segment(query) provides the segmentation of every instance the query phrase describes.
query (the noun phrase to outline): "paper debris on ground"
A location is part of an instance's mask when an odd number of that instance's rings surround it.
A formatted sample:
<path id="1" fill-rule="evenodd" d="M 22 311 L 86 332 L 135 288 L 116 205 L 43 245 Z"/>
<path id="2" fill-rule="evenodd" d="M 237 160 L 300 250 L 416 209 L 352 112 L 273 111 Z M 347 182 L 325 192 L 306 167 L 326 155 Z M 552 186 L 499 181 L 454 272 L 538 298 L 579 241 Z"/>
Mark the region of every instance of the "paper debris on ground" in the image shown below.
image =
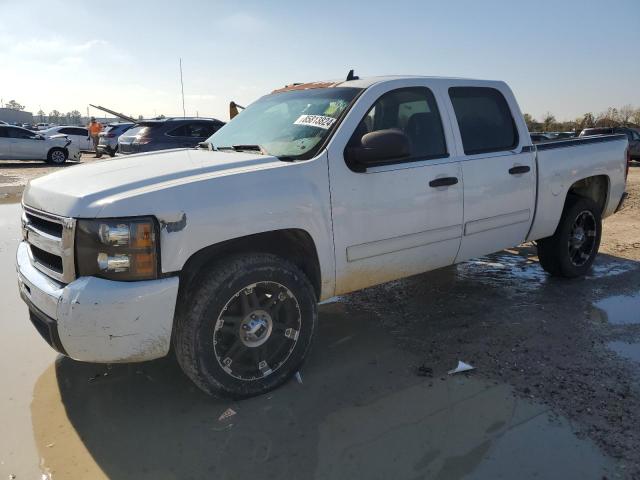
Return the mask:
<path id="1" fill-rule="evenodd" d="M 476 368 L 462 361 L 458 361 L 458 366 L 454 369 L 449 371 L 448 374 L 450 375 L 467 371 L 473 370 Z"/>
<path id="2" fill-rule="evenodd" d="M 297 381 L 299 384 L 303 384 L 302 377 L 299 371 L 297 373 L 296 371 L 295 377 Z"/>
<path id="3" fill-rule="evenodd" d="M 218 421 L 221 421 L 236 415 L 237 412 L 231 408 L 229 408 L 223 412 L 218 419 Z"/>

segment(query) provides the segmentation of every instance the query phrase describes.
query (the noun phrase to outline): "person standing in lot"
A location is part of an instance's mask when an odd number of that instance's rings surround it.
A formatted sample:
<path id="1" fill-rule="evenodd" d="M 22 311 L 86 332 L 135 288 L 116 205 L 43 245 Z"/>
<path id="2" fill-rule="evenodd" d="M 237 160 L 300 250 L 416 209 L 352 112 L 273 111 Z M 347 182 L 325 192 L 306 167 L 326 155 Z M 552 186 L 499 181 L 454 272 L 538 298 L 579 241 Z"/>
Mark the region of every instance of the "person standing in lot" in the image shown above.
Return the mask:
<path id="1" fill-rule="evenodd" d="M 99 135 L 102 130 L 102 125 L 96 121 L 95 117 L 91 117 L 90 122 L 87 128 L 88 128 L 89 133 L 93 142 L 93 146 L 95 153 L 95 157 L 97 158 L 99 157 L 98 148 L 99 139 Z"/>

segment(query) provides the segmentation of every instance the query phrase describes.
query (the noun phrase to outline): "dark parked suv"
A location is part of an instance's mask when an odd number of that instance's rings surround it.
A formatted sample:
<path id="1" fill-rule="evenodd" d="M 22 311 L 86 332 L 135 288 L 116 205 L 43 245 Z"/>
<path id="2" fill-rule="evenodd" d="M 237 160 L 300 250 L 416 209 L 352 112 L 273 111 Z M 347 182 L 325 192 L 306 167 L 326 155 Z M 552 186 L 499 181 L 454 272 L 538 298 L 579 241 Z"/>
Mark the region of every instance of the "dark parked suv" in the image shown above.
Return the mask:
<path id="1" fill-rule="evenodd" d="M 627 127 L 597 127 L 595 128 L 589 128 L 585 129 L 580 133 L 579 137 L 594 135 L 619 134 L 623 134 L 627 135 L 629 142 L 629 147 L 630 155 L 633 160 L 640 161 L 640 132 L 635 129 Z"/>
<path id="2" fill-rule="evenodd" d="M 122 154 L 128 154 L 153 151 L 176 148 L 195 147 L 199 143 L 204 141 L 225 124 L 217 119 L 195 118 L 167 118 L 165 119 L 148 120 L 139 122 L 119 137 L 118 142 L 118 151 Z"/>

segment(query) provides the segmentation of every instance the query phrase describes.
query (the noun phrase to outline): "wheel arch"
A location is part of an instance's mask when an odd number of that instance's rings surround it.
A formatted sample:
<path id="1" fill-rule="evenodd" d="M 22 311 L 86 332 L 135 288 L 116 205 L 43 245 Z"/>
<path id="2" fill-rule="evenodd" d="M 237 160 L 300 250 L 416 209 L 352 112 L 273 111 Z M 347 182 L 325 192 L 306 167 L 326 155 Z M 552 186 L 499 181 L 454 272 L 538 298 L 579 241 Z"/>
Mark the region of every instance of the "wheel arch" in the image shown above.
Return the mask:
<path id="1" fill-rule="evenodd" d="M 303 271 L 311 283 L 317 298 L 321 296 L 321 272 L 319 258 L 315 242 L 309 233 L 304 229 L 291 228 L 264 232 L 231 239 L 205 247 L 191 255 L 185 263 L 180 273 L 180 288 L 181 294 L 188 292 L 193 281 L 204 268 L 214 265 L 221 257 L 231 255 L 245 253 L 271 253 L 290 261 Z"/>
<path id="2" fill-rule="evenodd" d="M 603 174 L 586 177 L 575 182 L 569 187 L 565 201 L 565 206 L 570 195 L 573 195 L 593 200 L 599 207 L 601 215 L 605 210 L 608 201 L 610 189 L 610 180 L 608 176 Z"/>

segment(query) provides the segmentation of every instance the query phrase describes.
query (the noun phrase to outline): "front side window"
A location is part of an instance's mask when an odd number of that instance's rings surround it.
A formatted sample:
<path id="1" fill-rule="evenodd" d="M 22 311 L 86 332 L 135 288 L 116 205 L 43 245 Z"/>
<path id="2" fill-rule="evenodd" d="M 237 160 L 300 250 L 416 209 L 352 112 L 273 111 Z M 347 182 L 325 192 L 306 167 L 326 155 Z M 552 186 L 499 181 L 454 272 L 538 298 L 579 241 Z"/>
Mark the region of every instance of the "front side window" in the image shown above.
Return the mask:
<path id="1" fill-rule="evenodd" d="M 482 87 L 453 87 L 449 89 L 449 94 L 454 110 L 462 139 L 463 146 L 465 154 L 469 155 L 510 150 L 516 147 L 518 143 L 518 133 L 507 102 L 502 94 L 497 89 Z"/>
<path id="2" fill-rule="evenodd" d="M 265 96 L 250 105 L 231 121 L 223 126 L 206 141 L 216 149 L 224 150 L 239 149 L 250 147 L 287 160 L 306 159 L 313 157 L 335 129 L 340 120 L 361 90 L 347 87 L 336 87 L 285 91 Z"/>
<path id="3" fill-rule="evenodd" d="M 382 95 L 374 104 L 357 127 L 349 142 L 348 147 L 359 147 L 363 136 L 372 132 L 389 129 L 396 129 L 405 133 L 409 140 L 410 146 L 410 157 L 402 159 L 403 162 L 415 160 L 443 157 L 447 155 L 446 143 L 440 115 L 434 96 L 429 89 L 422 87 L 412 87 L 395 90 Z"/>

